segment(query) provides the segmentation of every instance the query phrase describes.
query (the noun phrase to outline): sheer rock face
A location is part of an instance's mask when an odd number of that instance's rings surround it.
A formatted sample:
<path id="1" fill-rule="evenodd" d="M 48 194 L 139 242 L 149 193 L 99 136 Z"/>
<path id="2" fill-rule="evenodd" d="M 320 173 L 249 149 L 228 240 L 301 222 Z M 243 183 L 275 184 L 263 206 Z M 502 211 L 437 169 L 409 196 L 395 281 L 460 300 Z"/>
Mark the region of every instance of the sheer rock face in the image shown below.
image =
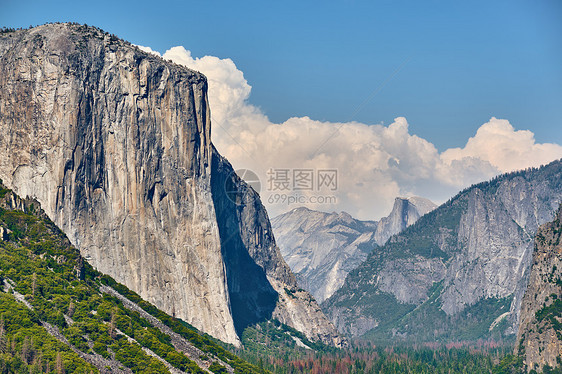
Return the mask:
<path id="1" fill-rule="evenodd" d="M 68 236 L 93 266 L 123 283 L 157 306 L 221 340 L 238 345 L 239 341 L 231 301 L 246 297 L 235 287 L 237 255 L 249 257 L 248 263 L 261 268 L 260 257 L 269 258 L 267 277 L 254 281 L 275 298 L 277 291 L 270 283 L 283 281 L 275 276 L 291 277 L 291 271 L 268 273 L 268 268 L 287 267 L 280 258 L 271 255 L 276 247 L 271 233 L 267 243 L 260 242 L 267 238 L 256 236 L 254 243 L 245 239 L 234 255 L 224 247 L 238 218 L 236 210 L 224 211 L 219 210 L 220 199 L 213 195 L 212 180 L 231 172 L 231 167 L 212 172 L 213 149 L 210 139 L 210 117 L 207 98 L 207 82 L 203 75 L 142 52 L 135 47 L 95 28 L 66 24 L 55 24 L 0 35 L 0 149 L 8 151 L 0 153 L 0 178 L 19 195 L 35 197 L 49 216 Z M 255 210 L 245 210 L 243 230 L 268 225 L 267 216 L 257 196 Z M 323 334 L 336 336 L 334 328 L 324 318 Z M 320 336 L 303 329 L 311 338 Z M 217 212 L 227 218 L 217 221 Z M 280 309 L 282 301 L 276 301 L 275 308 Z"/>
<path id="2" fill-rule="evenodd" d="M 311 210 L 303 207 L 294 209 L 272 219 L 272 225 L 283 256 L 295 274 L 300 285 L 313 294 L 316 300 L 321 303 L 328 298 L 342 286 L 348 273 L 362 263 L 370 252 L 387 241 L 392 236 L 412 224 L 424 214 L 435 208 L 435 204 L 424 198 L 412 197 L 410 198 L 396 198 L 393 208 L 389 216 L 383 218 L 379 221 L 361 221 L 354 218 L 347 213 L 328 213 Z"/>
<path id="3" fill-rule="evenodd" d="M 213 155 L 213 195 L 228 279 L 228 285 L 231 292 L 232 310 L 238 332 L 247 325 L 266 317 L 272 317 L 303 332 L 309 339 L 320 340 L 327 344 L 340 347 L 347 345 L 347 341 L 339 336 L 333 324 L 329 322 L 317 303 L 308 292 L 298 288 L 296 278 L 284 260 L 275 242 L 270 222 L 258 194 L 241 180 L 234 172 L 230 164 L 214 150 Z M 225 191 L 238 191 L 227 195 Z"/>
<path id="4" fill-rule="evenodd" d="M 420 217 L 436 208 L 437 206 L 429 200 L 421 197 L 412 197 L 406 198 L 396 197 L 393 208 L 389 216 L 383 218 L 379 221 L 375 235 L 375 239 L 378 245 L 384 245 L 390 237 L 400 232 L 417 221 Z"/>
<path id="5" fill-rule="evenodd" d="M 359 265 L 377 245 L 374 239 L 374 232 L 376 228 L 376 222 L 356 220 L 346 213 L 329 213 L 314 211 L 303 207 L 294 209 L 271 220 L 283 256 L 297 277 L 299 285 L 313 294 L 317 301 L 321 302 L 330 296 L 342 285 L 346 275 L 355 267 Z"/>
<path id="6" fill-rule="evenodd" d="M 409 305 L 414 314 L 424 302 L 428 308 L 435 304 L 447 316 L 455 316 L 472 306 L 487 300 L 507 300 L 511 303 L 509 313 L 500 308 L 486 312 L 480 321 L 507 318 L 503 333 L 516 334 L 522 298 L 529 278 L 534 236 L 539 225 L 551 220 L 562 199 L 562 163 L 559 159 L 544 167 L 503 175 L 492 181 L 472 186 L 422 218 L 399 234 L 394 236 L 379 250 L 371 252 L 366 261 L 348 275 L 344 284 L 332 297 L 321 305 L 339 329 L 359 336 L 373 329 L 393 323 L 397 335 L 417 337 L 428 332 L 401 323 L 395 315 L 379 315 L 377 306 L 368 303 L 370 299 L 388 294 L 395 303 Z M 432 322 L 419 315 L 418 319 L 430 326 Z"/>
<path id="7" fill-rule="evenodd" d="M 556 361 L 562 356 L 562 331 L 554 325 L 552 321 L 562 322 L 561 307 L 555 313 L 546 313 L 549 307 L 553 310 L 562 297 L 562 205 L 554 221 L 540 227 L 535 238 L 535 248 L 529 280 L 529 284 L 522 301 L 520 323 L 515 354 L 523 354 L 525 363 L 530 371 L 532 369 L 541 370 L 545 364 L 555 367 L 560 363 Z"/>

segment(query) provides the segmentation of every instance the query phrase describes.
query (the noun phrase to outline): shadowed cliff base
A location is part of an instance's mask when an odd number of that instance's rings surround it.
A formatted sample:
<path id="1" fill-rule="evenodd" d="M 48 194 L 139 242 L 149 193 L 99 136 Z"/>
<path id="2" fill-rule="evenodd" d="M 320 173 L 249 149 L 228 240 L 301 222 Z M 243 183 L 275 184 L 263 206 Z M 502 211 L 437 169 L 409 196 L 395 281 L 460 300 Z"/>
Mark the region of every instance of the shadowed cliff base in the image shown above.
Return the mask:
<path id="1" fill-rule="evenodd" d="M 231 194 L 227 197 L 227 190 L 231 192 L 240 187 L 241 182 L 237 175 L 225 164 L 219 154 L 214 150 L 212 159 L 211 174 L 211 187 L 218 227 L 221 239 L 222 254 L 225 261 L 228 289 L 236 332 L 241 336 L 244 329 L 251 325 L 271 319 L 278 300 L 278 294 L 270 284 L 263 269 L 257 265 L 248 253 L 247 249 L 243 242 L 241 234 L 241 212 L 245 204 L 243 200 L 248 190 L 240 188 L 240 194 Z"/>

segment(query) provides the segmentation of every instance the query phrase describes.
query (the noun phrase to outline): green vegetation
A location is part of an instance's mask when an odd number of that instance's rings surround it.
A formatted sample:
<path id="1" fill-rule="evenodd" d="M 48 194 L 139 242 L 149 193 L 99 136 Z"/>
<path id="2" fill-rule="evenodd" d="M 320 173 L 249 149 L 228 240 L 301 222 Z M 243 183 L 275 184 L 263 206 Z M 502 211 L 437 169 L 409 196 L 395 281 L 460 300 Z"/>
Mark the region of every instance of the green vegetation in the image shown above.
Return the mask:
<path id="1" fill-rule="evenodd" d="M 0 229 L 3 233 L 0 243 L 0 292 L 0 327 L 0 373 L 64 372 L 81 373 L 99 372 L 94 366 L 87 362 L 89 357 L 99 355 L 108 360 L 107 364 L 130 368 L 135 373 L 168 373 L 168 369 L 160 360 L 147 354 L 143 349 L 149 349 L 172 366 L 187 373 L 203 373 L 196 363 L 174 347 L 169 336 L 161 332 L 137 312 L 127 309 L 118 298 L 100 292 L 101 284 L 109 285 L 139 304 L 144 309 L 205 352 L 213 372 L 222 374 L 227 369 L 215 359 L 220 359 L 234 367 L 237 373 L 261 373 L 259 369 L 245 362 L 213 341 L 210 337 L 200 335 L 193 327 L 164 313 L 109 277 L 94 270 L 80 255 L 60 230 L 42 212 L 36 202 L 19 200 L 25 211 L 11 210 L 8 202 L 12 193 L 2 187 L 0 191 Z M 47 332 L 49 326 L 70 344 L 66 344 Z"/>
<path id="2" fill-rule="evenodd" d="M 398 258 L 409 257 L 413 255 L 419 255 L 428 258 L 440 258 L 445 261 L 450 257 L 449 251 L 454 250 L 457 246 L 456 236 L 462 214 L 466 211 L 467 203 L 467 196 L 460 196 L 459 198 L 448 202 L 424 216 L 415 223 L 404 230 L 402 235 L 392 238 L 384 247 L 384 251 L 390 253 L 391 257 Z M 438 242 L 443 239 L 439 235 L 446 237 L 446 243 Z"/>
<path id="3" fill-rule="evenodd" d="M 509 354 L 502 359 L 499 364 L 494 367 L 493 374 L 521 374 L 527 372 L 523 368 L 524 366 L 522 357 Z"/>
<path id="4" fill-rule="evenodd" d="M 188 373 L 203 373 L 194 361 L 175 349 L 170 337 L 159 330 L 137 312 L 128 310 L 119 299 L 100 291 L 101 285 L 109 286 L 190 342 L 204 353 L 200 358 L 208 363 L 210 372 L 227 373 L 224 364 L 231 365 L 237 374 L 279 373 L 521 373 L 523 369 L 522 357 L 506 354 L 512 350 L 506 342 L 496 343 L 490 340 L 477 347 L 464 343 L 448 346 L 417 344 L 408 337 L 409 346 L 362 345 L 340 350 L 310 341 L 300 332 L 275 320 L 263 322 L 246 329 L 241 337 L 245 348 L 229 352 L 234 348 L 201 333 L 192 326 L 159 310 L 113 279 L 94 270 L 79 254 L 64 235 L 42 212 L 36 202 L 24 201 L 24 211 L 11 210 L 7 202 L 12 193 L 0 185 L 0 226 L 2 233 L 0 243 L 0 373 L 97 373 L 98 369 L 84 359 L 96 355 L 102 356 L 112 364 L 129 368 L 135 373 L 165 373 L 169 371 L 161 361 L 147 354 L 143 349 L 149 349 L 172 366 Z M 467 308 L 459 316 L 447 317 L 439 308 L 438 298 L 443 288 L 439 281 L 428 292 L 429 301 L 416 308 L 413 304 L 400 304 L 391 294 L 360 292 L 354 302 L 366 297 L 374 309 L 369 312 L 386 321 L 368 336 L 375 341 L 388 341 L 391 336 L 411 336 L 413 329 L 427 331 L 426 335 L 418 336 L 419 341 L 460 339 L 473 342 L 487 332 L 498 311 L 508 310 L 511 299 L 487 299 Z M 560 331 L 558 319 L 562 314 L 562 300 L 552 295 L 553 302 L 536 313 L 537 321 L 547 322 Z M 417 228 L 421 238 L 427 237 L 431 224 L 424 224 Z M 49 333 L 49 325 L 60 332 L 69 345 Z M 501 323 L 492 331 L 491 336 L 501 338 Z M 560 373 L 560 369 L 545 367 L 544 373 Z M 454 210 L 446 214 L 454 215 Z"/>
<path id="5" fill-rule="evenodd" d="M 124 286 L 114 281 L 111 277 L 105 275 L 100 278 L 103 283 L 113 288 L 128 299 L 132 301 L 142 308 L 146 312 L 160 320 L 167 326 L 175 332 L 180 335 L 202 351 L 217 357 L 231 366 L 235 369 L 236 373 L 245 374 L 261 373 L 262 371 L 258 368 L 249 364 L 224 348 L 215 340 L 209 336 L 202 334 L 192 326 L 181 320 L 168 315 L 142 299 L 139 295 L 128 289 Z"/>
<path id="6" fill-rule="evenodd" d="M 495 319 L 505 312 L 509 311 L 512 298 L 508 297 L 502 299 L 492 298 L 484 299 L 473 305 L 467 307 L 461 312 L 452 316 L 448 316 L 440 309 L 440 305 L 437 299 L 441 290 L 440 282 L 431 295 L 430 299 L 411 312 L 404 315 L 398 319 L 390 320 L 387 324 L 378 326 L 363 337 L 378 342 L 398 341 L 402 340 L 412 343 L 466 341 L 476 341 L 485 336 L 490 339 L 503 343 L 513 344 L 513 340 L 505 337 L 503 332 L 507 326 L 507 320 L 503 319 L 496 323 L 491 331 L 490 327 Z"/>
<path id="7" fill-rule="evenodd" d="M 399 302 L 392 294 L 383 292 L 379 286 L 379 274 L 384 273 L 388 281 L 388 272 L 396 271 L 416 284 L 419 274 L 430 275 L 422 270 L 416 272 L 416 265 L 424 263 L 433 266 L 449 267 L 453 258 L 465 250 L 467 243 L 458 235 L 461 218 L 467 211 L 471 197 L 478 195 L 484 201 L 495 203 L 502 200 L 509 185 L 506 181 L 526 183 L 531 187 L 539 185 L 543 195 L 538 197 L 546 202 L 550 201 L 546 191 L 559 191 L 562 187 L 562 164 L 558 161 L 539 168 L 533 168 L 502 175 L 489 181 L 474 185 L 462 191 L 444 204 L 421 218 L 398 235 L 393 236 L 384 246 L 374 249 L 363 263 L 349 273 L 343 286 L 330 298 L 323 303 L 322 308 L 330 313 L 338 313 L 350 323 L 358 319 L 377 322 L 377 328 L 364 336 L 376 342 L 394 342 L 399 343 L 405 339 L 417 341 L 439 341 L 487 339 L 502 340 L 502 335 L 509 327 L 509 320 L 502 320 L 489 329 L 494 320 L 505 312 L 512 297 L 501 299 L 483 299 L 452 318 L 440 310 L 443 287 L 429 291 L 429 299 L 420 304 L 407 304 Z M 521 238 L 526 235 L 520 227 Z M 407 269 L 404 273 L 399 268 Z"/>
<path id="8" fill-rule="evenodd" d="M 501 347 L 489 345 L 448 347 L 434 346 L 375 346 L 367 344 L 344 350 L 340 350 L 328 348 L 318 351 L 295 347 L 291 349 L 278 343 L 273 343 L 275 348 L 258 355 L 253 352 L 246 353 L 244 357 L 255 364 L 276 374 L 301 373 L 314 373 L 321 374 L 344 373 L 352 374 L 405 373 L 432 373 L 455 374 L 490 373 L 494 374 L 515 373 L 523 373 L 521 366 L 521 360 L 510 357 L 506 358 L 506 353 L 511 351 L 511 347 L 505 346 Z M 244 341 L 246 346 L 249 338 L 245 337 Z M 251 351 L 255 348 L 247 348 Z"/>
<path id="9" fill-rule="evenodd" d="M 513 346 L 507 344 L 499 344 L 493 341 L 481 341 L 474 343 L 432 344 L 415 344 L 407 341 L 402 345 L 389 346 L 384 344 L 374 345 L 370 342 L 353 342 L 353 347 L 341 350 L 318 343 L 312 343 L 299 333 L 276 320 L 256 324 L 246 329 L 242 337 L 244 348 L 236 352 L 239 356 L 261 368 L 277 374 L 300 373 L 339 373 L 358 374 L 381 373 L 460 373 L 523 374 L 523 364 L 521 358 L 510 355 Z M 299 338 L 306 347 L 297 343 L 295 337 Z"/>
<path id="10" fill-rule="evenodd" d="M 248 361 L 256 363 L 261 367 L 260 362 L 263 358 L 272 357 L 281 357 L 294 359 L 301 356 L 307 351 L 326 352 L 332 352 L 336 350 L 321 343 L 308 340 L 304 334 L 274 319 L 275 320 L 265 321 L 245 329 L 242 335 L 242 342 L 245 349 L 237 351 L 237 354 Z"/>
<path id="11" fill-rule="evenodd" d="M 462 196 L 457 199 L 451 200 L 438 209 L 427 214 L 406 229 L 399 235 L 393 237 L 381 248 L 372 251 L 365 262 L 349 273 L 343 287 L 330 299 L 323 305 L 324 309 L 328 309 L 335 304 L 339 307 L 348 308 L 381 322 L 382 330 L 392 330 L 394 324 L 414 310 L 417 305 L 398 302 L 393 295 L 383 292 L 373 287 L 373 278 L 382 268 L 385 263 L 393 260 L 411 258 L 418 256 L 439 260 L 446 262 L 454 251 L 461 245 L 457 241 L 457 233 L 461 215 L 466 210 L 467 202 L 466 196 Z"/>
<path id="12" fill-rule="evenodd" d="M 47 372 L 58 373 L 62 367 L 68 372 L 77 373 L 84 373 L 97 372 L 96 368 L 84 361 L 67 346 L 51 336 L 41 325 L 35 313 L 16 300 L 13 294 L 0 293 L 0 373 L 32 373 Z"/>
<path id="13" fill-rule="evenodd" d="M 556 334 L 559 340 L 562 340 L 562 323 L 559 321 L 562 320 L 562 299 L 557 298 L 548 306 L 544 305 L 540 310 L 536 312 L 535 316 L 537 325 L 544 325 L 540 322 L 545 322 L 552 327 Z"/>
<path id="14" fill-rule="evenodd" d="M 0 34 L 4 34 L 11 33 L 16 31 L 16 29 L 7 27 L 4 27 L 0 28 Z"/>

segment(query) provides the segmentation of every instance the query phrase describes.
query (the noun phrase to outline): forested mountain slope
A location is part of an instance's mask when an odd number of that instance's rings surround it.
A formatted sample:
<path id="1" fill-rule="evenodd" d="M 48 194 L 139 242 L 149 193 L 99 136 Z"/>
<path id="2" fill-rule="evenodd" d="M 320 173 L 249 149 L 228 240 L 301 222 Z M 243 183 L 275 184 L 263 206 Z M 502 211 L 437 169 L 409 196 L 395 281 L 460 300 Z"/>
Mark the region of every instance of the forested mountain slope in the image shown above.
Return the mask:
<path id="1" fill-rule="evenodd" d="M 472 186 L 420 219 L 401 233 L 391 238 L 386 245 L 370 254 L 366 261 L 348 275 L 343 287 L 323 304 L 323 308 L 341 330 L 355 336 L 365 335 L 374 339 L 420 341 L 445 340 L 468 340 L 490 337 L 501 339 L 516 332 L 522 296 L 527 286 L 535 233 L 540 225 L 551 220 L 562 199 L 562 161 L 555 161 L 545 166 L 506 174 L 489 181 Z"/>
<path id="2" fill-rule="evenodd" d="M 0 286 L 0 372 L 97 373 L 193 373 L 220 372 L 259 373 L 259 369 L 243 361 L 188 324 L 162 312 L 110 277 L 94 270 L 62 232 L 45 214 L 36 200 L 22 199 L 0 184 Z"/>

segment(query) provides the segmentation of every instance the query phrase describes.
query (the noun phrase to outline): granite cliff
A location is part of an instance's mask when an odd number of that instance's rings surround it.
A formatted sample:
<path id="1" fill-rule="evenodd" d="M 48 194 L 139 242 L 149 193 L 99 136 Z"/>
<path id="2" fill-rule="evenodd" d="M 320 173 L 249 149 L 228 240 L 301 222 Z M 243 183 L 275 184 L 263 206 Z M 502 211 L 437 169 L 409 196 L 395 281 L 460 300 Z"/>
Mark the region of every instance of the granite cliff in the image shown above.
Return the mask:
<path id="1" fill-rule="evenodd" d="M 523 298 L 521 309 L 520 323 L 515 354 L 521 354 L 529 371 L 533 369 L 541 371 L 546 364 L 552 368 L 562 364 L 562 237 L 562 205 L 558 211 L 554 221 L 543 225 L 539 229 L 535 238 L 535 250 L 533 254 L 533 258 L 528 287 Z"/>
<path id="2" fill-rule="evenodd" d="M 431 200 L 415 196 L 406 198 L 398 197 L 396 198 L 391 212 L 388 216 L 384 217 L 378 222 L 375 234 L 375 239 L 378 245 L 381 246 L 385 244 L 391 236 L 397 234 L 409 226 L 413 224 L 423 215 L 433 210 L 437 207 Z"/>
<path id="3" fill-rule="evenodd" d="M 535 233 L 540 225 L 551 220 L 562 199 L 562 163 L 560 159 L 538 169 L 530 169 L 503 175 L 490 181 L 475 185 L 463 191 L 446 203 L 422 217 L 418 221 L 390 239 L 383 247 L 370 253 L 368 259 L 349 274 L 343 286 L 329 299 L 322 304 L 323 308 L 341 330 L 353 335 L 365 335 L 372 338 L 427 341 L 432 340 L 469 340 L 491 337 L 503 339 L 516 333 L 522 297 L 528 281 Z"/>
<path id="4" fill-rule="evenodd" d="M 355 219 L 347 213 L 326 213 L 303 208 L 297 208 L 270 220 L 283 257 L 297 277 L 299 284 L 313 295 L 318 302 L 323 302 L 342 286 L 347 274 L 365 260 L 370 251 L 384 244 L 388 239 L 416 221 L 419 217 L 435 208 L 435 204 L 426 199 L 415 197 L 409 198 L 396 198 L 391 213 L 379 221 L 363 221 Z"/>
<path id="5" fill-rule="evenodd" d="M 295 279 L 275 244 L 267 216 L 258 196 L 237 177 L 229 163 L 214 150 L 210 136 L 211 128 L 206 79 L 203 75 L 144 52 L 132 45 L 96 28 L 71 24 L 49 24 L 30 29 L 0 34 L 0 150 L 0 178 L 19 195 L 37 198 L 47 214 L 64 232 L 85 258 L 98 270 L 108 274 L 163 310 L 224 341 L 239 345 L 239 335 L 245 326 L 259 319 L 276 318 L 304 332 L 309 338 L 340 346 L 341 340 L 309 294 L 298 290 Z M 233 203 L 225 194 L 225 183 L 232 183 L 245 192 L 242 203 Z"/>
<path id="6" fill-rule="evenodd" d="M 46 215 L 38 201 L 29 198 L 22 199 L 4 186 L 0 180 L 0 323 L 1 371 L 5 373 L 23 372 L 28 373 L 136 373 L 181 374 L 230 373 L 263 374 L 263 370 L 240 359 L 209 337 L 185 323 L 161 311 L 107 275 L 95 271 L 63 233 Z M 23 338 L 29 344 L 11 344 Z"/>

